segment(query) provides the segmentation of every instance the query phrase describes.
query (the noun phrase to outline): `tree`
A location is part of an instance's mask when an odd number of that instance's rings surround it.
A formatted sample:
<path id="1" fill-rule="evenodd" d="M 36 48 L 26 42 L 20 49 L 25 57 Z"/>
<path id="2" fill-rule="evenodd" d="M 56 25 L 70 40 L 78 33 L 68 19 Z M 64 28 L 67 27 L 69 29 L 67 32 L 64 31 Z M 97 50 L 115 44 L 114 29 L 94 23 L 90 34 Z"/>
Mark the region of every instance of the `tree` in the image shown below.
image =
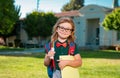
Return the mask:
<path id="1" fill-rule="evenodd" d="M 30 38 L 35 37 L 41 36 L 42 37 L 46 37 L 51 35 L 52 28 L 55 22 L 56 22 L 56 18 L 52 12 L 50 12 L 46 13 L 42 12 L 35 11 L 27 15 L 26 19 L 25 20 L 25 25 L 24 29 L 25 29 L 27 33 Z"/>
<path id="2" fill-rule="evenodd" d="M 84 0 L 71 0 L 69 3 L 65 4 L 61 10 L 62 11 L 67 11 L 74 10 L 78 10 L 82 7 L 84 6 Z"/>
<path id="3" fill-rule="evenodd" d="M 19 20 L 20 14 L 19 16 L 20 12 L 19 14 L 20 10 L 20 6 L 15 6 L 14 4 L 14 0 L 0 0 L 0 35 L 5 37 L 6 36 L 10 34 L 13 30 L 14 28 L 14 24 L 17 23 L 15 22 Z"/>
<path id="4" fill-rule="evenodd" d="M 51 35 L 52 33 L 52 29 L 57 20 L 57 17 L 54 16 L 54 13 L 50 12 L 47 12 L 45 15 L 45 23 L 44 21 L 45 25 L 44 27 L 43 25 L 43 30 L 42 31 L 44 32 L 40 33 L 40 36 L 45 37 L 47 37 Z M 46 31 L 47 31 L 47 32 L 46 33 Z"/>
<path id="5" fill-rule="evenodd" d="M 114 9 L 111 13 L 107 15 L 102 23 L 102 26 L 107 30 L 113 30 L 120 31 L 120 8 L 115 8 L 117 9 Z"/>

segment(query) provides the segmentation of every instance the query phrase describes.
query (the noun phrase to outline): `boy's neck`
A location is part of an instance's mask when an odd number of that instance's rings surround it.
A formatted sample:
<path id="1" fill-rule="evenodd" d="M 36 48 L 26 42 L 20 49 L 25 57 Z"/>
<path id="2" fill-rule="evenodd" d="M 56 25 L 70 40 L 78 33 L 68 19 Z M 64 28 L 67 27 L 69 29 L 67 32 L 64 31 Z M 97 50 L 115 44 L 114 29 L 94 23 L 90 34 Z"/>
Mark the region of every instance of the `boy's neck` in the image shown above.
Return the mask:
<path id="1" fill-rule="evenodd" d="M 66 41 L 68 39 L 64 39 L 58 38 L 58 40 L 62 43 Z"/>

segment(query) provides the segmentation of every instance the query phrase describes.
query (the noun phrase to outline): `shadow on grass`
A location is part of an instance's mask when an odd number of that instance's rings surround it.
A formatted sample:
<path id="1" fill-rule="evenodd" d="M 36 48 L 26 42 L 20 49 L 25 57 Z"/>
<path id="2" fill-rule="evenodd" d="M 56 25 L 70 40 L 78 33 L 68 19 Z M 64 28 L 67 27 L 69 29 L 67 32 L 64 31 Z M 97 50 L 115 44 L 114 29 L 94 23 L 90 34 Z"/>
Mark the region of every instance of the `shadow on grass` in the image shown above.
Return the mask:
<path id="1" fill-rule="evenodd" d="M 24 48 L 0 48 L 0 52 L 4 52 L 13 51 L 24 51 Z"/>
<path id="2" fill-rule="evenodd" d="M 109 50 L 104 51 L 106 50 L 95 51 L 92 51 L 88 50 L 90 51 L 80 51 L 80 54 L 82 58 L 100 58 L 113 59 L 120 59 L 120 52 Z M 45 52 L 41 52 L 37 53 L 36 52 L 34 53 L 33 51 L 32 53 L 18 54 L 4 54 L 0 56 L 9 56 L 22 57 L 31 57 L 40 58 L 44 58 L 45 54 Z"/>
<path id="3" fill-rule="evenodd" d="M 0 56 L 8 56 L 21 57 L 29 57 L 40 58 L 44 58 L 45 54 L 44 52 L 35 53 L 31 52 L 33 53 L 26 53 L 22 54 L 24 53 L 18 54 L 13 54 L 15 53 L 9 54 L 1 54 Z"/>
<path id="4" fill-rule="evenodd" d="M 99 51 L 80 51 L 80 54 L 82 58 L 100 58 L 113 59 L 120 59 L 120 52 L 109 50 L 101 50 Z"/>

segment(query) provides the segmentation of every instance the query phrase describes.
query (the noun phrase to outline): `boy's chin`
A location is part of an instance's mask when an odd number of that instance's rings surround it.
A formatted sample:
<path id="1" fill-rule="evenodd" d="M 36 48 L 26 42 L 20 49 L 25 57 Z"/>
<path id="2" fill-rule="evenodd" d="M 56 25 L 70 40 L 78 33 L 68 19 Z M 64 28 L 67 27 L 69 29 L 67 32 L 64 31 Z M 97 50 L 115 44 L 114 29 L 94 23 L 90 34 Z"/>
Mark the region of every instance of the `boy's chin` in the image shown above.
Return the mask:
<path id="1" fill-rule="evenodd" d="M 67 37 L 61 37 L 61 39 L 67 39 Z"/>

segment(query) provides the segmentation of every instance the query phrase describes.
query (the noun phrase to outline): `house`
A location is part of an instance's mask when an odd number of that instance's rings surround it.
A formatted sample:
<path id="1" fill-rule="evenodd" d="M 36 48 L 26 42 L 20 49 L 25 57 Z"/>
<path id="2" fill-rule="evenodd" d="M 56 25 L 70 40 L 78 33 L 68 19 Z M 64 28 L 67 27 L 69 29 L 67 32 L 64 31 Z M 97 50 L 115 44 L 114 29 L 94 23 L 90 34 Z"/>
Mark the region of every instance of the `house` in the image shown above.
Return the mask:
<path id="1" fill-rule="evenodd" d="M 76 42 L 79 48 L 80 47 L 82 49 L 96 49 L 108 47 L 116 45 L 120 42 L 119 39 L 120 41 L 120 37 L 119 35 L 120 33 L 117 32 L 112 30 L 108 31 L 104 30 L 104 29 L 101 23 L 102 23 L 105 17 L 109 12 L 110 14 L 113 9 L 112 8 L 108 8 L 103 6 L 95 5 L 88 5 L 83 7 L 79 10 L 70 11 L 58 13 L 55 14 L 56 17 L 65 17 L 63 16 L 71 17 L 74 21 L 76 28 L 76 34 L 75 32 L 76 38 Z M 40 44 L 40 42 L 43 46 L 46 42 L 46 41 L 39 42 L 41 41 L 40 38 L 34 38 L 31 40 L 29 40 L 28 36 L 25 30 L 23 29 L 22 28 L 23 24 L 21 22 L 20 26 L 21 30 L 20 29 L 20 34 L 19 36 L 22 43 L 29 44 Z"/>
<path id="2" fill-rule="evenodd" d="M 115 45 L 119 43 L 119 39 L 117 35 L 118 35 L 116 31 L 110 31 L 112 30 L 108 31 L 104 30 L 104 29 L 101 23 L 102 23 L 106 15 L 107 14 L 111 12 L 112 10 L 112 8 L 109 8 L 97 5 L 90 5 L 82 7 L 80 10 L 79 9 L 77 13 L 76 11 L 74 12 L 70 12 L 56 13 L 56 16 L 60 17 L 67 16 L 72 17 L 74 21 L 76 28 L 76 42 L 78 46 L 82 49 L 96 49 Z M 79 15 L 78 13 L 79 12 Z"/>

